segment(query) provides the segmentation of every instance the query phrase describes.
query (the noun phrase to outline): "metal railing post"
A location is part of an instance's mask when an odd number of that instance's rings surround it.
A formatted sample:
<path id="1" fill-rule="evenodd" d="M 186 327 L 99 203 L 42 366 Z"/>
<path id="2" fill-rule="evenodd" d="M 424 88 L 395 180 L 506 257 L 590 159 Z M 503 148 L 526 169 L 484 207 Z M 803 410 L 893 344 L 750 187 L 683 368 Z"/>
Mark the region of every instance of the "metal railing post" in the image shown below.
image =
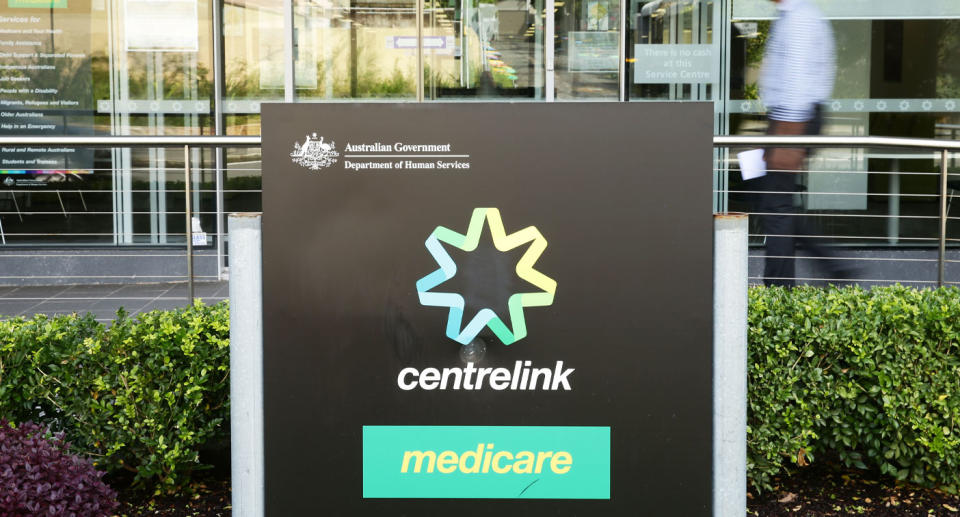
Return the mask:
<path id="1" fill-rule="evenodd" d="M 713 516 L 718 517 L 740 517 L 746 514 L 747 347 L 748 274 L 748 216 L 744 214 L 715 214 L 714 219 L 714 296 L 713 391 Z"/>
<path id="2" fill-rule="evenodd" d="M 297 46 L 294 10 L 294 0 L 282 0 L 283 20 L 283 48 L 284 70 L 284 102 L 294 102 L 296 94 L 296 81 L 295 77 L 296 71 Z"/>
<path id="3" fill-rule="evenodd" d="M 939 232 L 938 267 L 938 287 L 943 287 L 945 282 L 946 241 L 947 221 L 947 209 L 948 205 L 947 201 L 948 193 L 948 150 L 944 148 L 941 152 L 940 185 Z"/>
<path id="4" fill-rule="evenodd" d="M 184 151 L 185 193 L 186 243 L 188 293 L 188 305 L 192 305 L 194 298 L 194 285 L 192 227 L 191 173 L 190 166 L 190 145 L 184 145 Z"/>
<path id="5" fill-rule="evenodd" d="M 619 79 L 618 83 L 618 100 L 624 103 L 627 99 L 627 92 L 630 83 L 625 74 L 627 73 L 626 58 L 628 51 L 626 46 L 628 41 L 627 20 L 628 13 L 627 6 L 627 2 L 620 2 L 618 26 L 618 75 Z"/>
<path id="6" fill-rule="evenodd" d="M 423 54 L 424 50 L 423 39 L 423 30 L 424 4 L 425 0 L 416 0 L 416 15 L 417 19 L 416 24 L 417 43 L 416 52 L 416 71 L 417 75 L 416 86 L 416 98 L 417 102 L 424 102 L 424 65 Z M 481 45 L 484 43 L 481 40 Z"/>
<path id="7" fill-rule="evenodd" d="M 555 7 L 555 0 L 544 0 L 545 25 L 543 46 L 544 50 L 545 76 L 545 102 L 555 102 L 555 15 L 554 11 Z"/>
<path id="8" fill-rule="evenodd" d="M 260 517 L 264 515 L 264 444 L 263 440 L 262 307 L 261 214 L 229 214 L 228 229 L 231 244 L 229 285 L 230 313 L 230 405 L 232 507 L 234 517 Z"/>
<path id="9" fill-rule="evenodd" d="M 222 103 L 225 69 L 223 65 L 223 25 L 222 21 L 223 7 L 223 0 L 213 0 L 212 5 L 213 63 L 214 73 L 213 106 L 215 135 L 224 135 L 224 120 Z M 214 150 L 215 172 L 215 191 L 216 216 L 215 229 L 216 233 L 217 281 L 222 280 L 224 264 L 224 228 L 225 224 L 223 207 L 224 199 L 224 171 L 224 148 L 218 146 Z"/>

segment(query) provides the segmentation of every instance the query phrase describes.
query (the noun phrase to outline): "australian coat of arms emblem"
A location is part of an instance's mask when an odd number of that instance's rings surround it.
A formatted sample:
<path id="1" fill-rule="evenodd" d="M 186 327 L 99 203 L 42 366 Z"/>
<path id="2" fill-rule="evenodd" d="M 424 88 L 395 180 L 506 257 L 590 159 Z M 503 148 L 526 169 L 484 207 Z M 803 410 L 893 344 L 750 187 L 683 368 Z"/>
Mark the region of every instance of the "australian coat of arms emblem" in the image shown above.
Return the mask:
<path id="1" fill-rule="evenodd" d="M 339 154 L 336 150 L 334 141 L 326 143 L 322 136 L 318 138 L 316 132 L 311 135 L 307 135 L 303 144 L 296 142 L 293 150 L 290 154 L 293 162 L 297 164 L 308 168 L 312 170 L 319 170 L 335 163 Z"/>

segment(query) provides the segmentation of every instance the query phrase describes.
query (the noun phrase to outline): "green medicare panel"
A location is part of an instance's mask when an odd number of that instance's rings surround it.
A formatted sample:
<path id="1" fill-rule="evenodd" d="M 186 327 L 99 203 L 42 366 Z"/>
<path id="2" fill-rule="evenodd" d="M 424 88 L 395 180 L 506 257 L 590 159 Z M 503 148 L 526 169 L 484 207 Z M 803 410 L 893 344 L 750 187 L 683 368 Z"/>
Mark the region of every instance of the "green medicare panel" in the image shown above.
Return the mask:
<path id="1" fill-rule="evenodd" d="M 712 323 L 711 104 L 582 104 L 264 104 L 264 340 L 266 489 L 267 515 L 531 515 L 709 515 L 711 511 L 711 361 Z"/>
<path id="2" fill-rule="evenodd" d="M 363 497 L 368 498 L 514 498 L 523 497 L 545 499 L 610 499 L 610 427 L 500 426 L 363 426 Z"/>

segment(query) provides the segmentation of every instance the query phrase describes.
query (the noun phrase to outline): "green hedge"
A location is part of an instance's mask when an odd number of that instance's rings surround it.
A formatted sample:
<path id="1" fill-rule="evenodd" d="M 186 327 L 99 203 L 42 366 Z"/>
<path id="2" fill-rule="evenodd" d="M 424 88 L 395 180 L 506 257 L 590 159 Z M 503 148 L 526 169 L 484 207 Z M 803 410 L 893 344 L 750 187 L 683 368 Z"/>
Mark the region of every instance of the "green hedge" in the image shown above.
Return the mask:
<path id="1" fill-rule="evenodd" d="M 71 316 L 20 318 L 0 322 L 0 417 L 16 422 L 35 421 L 63 431 L 75 450 L 93 458 L 97 467 L 108 471 L 127 470 L 135 473 L 135 483 L 161 492 L 175 490 L 189 481 L 191 471 L 204 467 L 199 463 L 198 449 L 211 439 L 223 438 L 228 432 L 228 354 L 229 318 L 226 303 L 208 307 L 199 303 L 185 309 L 144 313 L 131 320 L 122 311 L 109 328 L 95 321 L 92 316 Z"/>
<path id="2" fill-rule="evenodd" d="M 859 288 L 754 288 L 750 290 L 748 376 L 748 476 L 755 489 L 771 489 L 772 476 L 813 461 L 815 457 L 837 459 L 852 467 L 874 468 L 897 479 L 925 485 L 941 485 L 954 492 L 960 485 L 960 292 L 956 289 L 920 290 L 898 286 L 865 291 Z"/>
<path id="3" fill-rule="evenodd" d="M 748 476 L 755 489 L 771 489 L 772 477 L 818 459 L 835 458 L 851 466 L 877 469 L 896 478 L 956 490 L 960 485 L 960 293 L 957 289 L 923 290 L 893 287 L 872 289 L 756 288 L 750 290 Z M 0 321 L 0 417 L 19 422 L 33 420 L 64 430 L 76 449 L 94 457 L 99 469 L 135 471 L 137 482 L 163 492 L 183 485 L 200 465 L 197 452 L 203 444 L 228 434 L 228 312 L 225 303 L 209 307 L 198 304 L 187 309 L 146 313 L 130 320 L 123 314 L 108 328 L 85 316 L 40 317 Z"/>

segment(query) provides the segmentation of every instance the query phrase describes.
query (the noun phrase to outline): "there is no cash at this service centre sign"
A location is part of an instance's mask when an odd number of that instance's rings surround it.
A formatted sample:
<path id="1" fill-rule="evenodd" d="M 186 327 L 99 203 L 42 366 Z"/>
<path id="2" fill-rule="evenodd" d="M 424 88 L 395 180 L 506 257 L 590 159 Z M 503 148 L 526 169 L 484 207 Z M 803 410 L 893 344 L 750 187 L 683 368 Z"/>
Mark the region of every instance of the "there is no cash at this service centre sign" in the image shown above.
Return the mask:
<path id="1" fill-rule="evenodd" d="M 265 104 L 263 114 L 263 226 L 266 497 L 268 515 L 709 515 L 711 481 L 711 330 L 712 326 L 711 105 L 646 103 L 628 104 L 377 104 Z"/>

